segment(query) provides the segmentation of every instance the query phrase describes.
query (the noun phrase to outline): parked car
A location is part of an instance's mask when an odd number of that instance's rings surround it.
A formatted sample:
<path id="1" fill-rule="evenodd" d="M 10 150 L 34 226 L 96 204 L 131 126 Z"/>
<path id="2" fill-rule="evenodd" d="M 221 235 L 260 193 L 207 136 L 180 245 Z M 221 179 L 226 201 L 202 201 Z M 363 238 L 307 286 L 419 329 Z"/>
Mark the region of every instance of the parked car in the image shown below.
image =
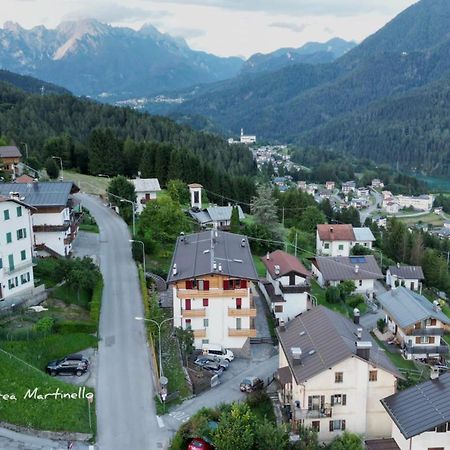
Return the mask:
<path id="1" fill-rule="evenodd" d="M 254 391 L 263 389 L 264 385 L 264 381 L 257 377 L 245 377 L 240 384 L 240 390 L 243 392 L 252 392 Z"/>
<path id="2" fill-rule="evenodd" d="M 218 364 L 225 370 L 229 369 L 228 368 L 230 363 L 225 359 L 221 359 L 213 355 L 200 355 L 195 361 L 194 363 L 198 365 L 203 365 L 207 362 L 213 362 Z"/>
<path id="3" fill-rule="evenodd" d="M 232 351 L 226 349 L 219 344 L 204 344 L 202 348 L 203 354 L 206 355 L 212 355 L 230 362 L 234 359 L 234 355 Z"/>
<path id="4" fill-rule="evenodd" d="M 219 364 L 214 362 L 209 361 L 207 362 L 201 366 L 203 370 L 206 370 L 214 373 L 220 376 L 223 373 L 224 369 Z"/>
<path id="5" fill-rule="evenodd" d="M 212 450 L 215 448 L 214 447 L 203 439 L 201 438 L 194 438 L 189 442 L 187 450 Z"/>
<path id="6" fill-rule="evenodd" d="M 69 355 L 61 359 L 52 361 L 47 364 L 46 372 L 52 376 L 61 375 L 75 375 L 80 376 L 87 372 L 89 368 L 89 360 L 80 354 L 72 354 L 74 355 Z"/>

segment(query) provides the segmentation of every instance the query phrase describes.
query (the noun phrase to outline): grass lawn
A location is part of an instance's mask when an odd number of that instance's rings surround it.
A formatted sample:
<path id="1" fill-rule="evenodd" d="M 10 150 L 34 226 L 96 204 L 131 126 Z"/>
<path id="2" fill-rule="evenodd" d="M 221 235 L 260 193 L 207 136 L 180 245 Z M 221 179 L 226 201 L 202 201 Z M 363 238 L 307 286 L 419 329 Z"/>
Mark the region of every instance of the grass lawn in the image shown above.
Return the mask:
<path id="1" fill-rule="evenodd" d="M 396 217 L 407 225 L 412 225 L 417 223 L 421 223 L 428 224 L 435 226 L 443 226 L 444 220 L 440 215 L 432 213 L 422 215 L 413 217 L 403 217 L 400 215 Z"/>
<path id="2" fill-rule="evenodd" d="M 318 304 L 323 305 L 330 309 L 343 315 L 346 317 L 349 317 L 349 310 L 347 306 L 343 302 L 336 304 L 328 303 L 325 296 L 325 290 L 321 288 L 315 280 L 311 280 L 311 292 L 314 297 L 316 297 Z"/>
<path id="3" fill-rule="evenodd" d="M 81 190 L 87 193 L 95 194 L 100 195 L 105 195 L 107 187 L 109 183 L 110 179 L 103 177 L 99 177 L 88 175 L 78 173 L 73 171 L 65 170 L 64 173 L 64 179 L 67 181 L 74 181 Z"/>
<path id="4" fill-rule="evenodd" d="M 79 227 L 79 230 L 87 232 L 96 233 L 98 234 L 99 233 L 99 229 L 98 225 L 94 224 L 86 224 L 82 223 Z"/>
<path id="5" fill-rule="evenodd" d="M 59 431 L 93 433 L 95 436 L 95 402 L 91 406 L 92 430 L 89 425 L 88 399 L 56 399 L 52 397 L 43 400 L 24 398 L 26 391 L 38 388 L 39 394 L 54 393 L 57 389 L 65 393 L 78 393 L 78 388 L 55 379 L 23 363 L 0 352 L 0 392 L 4 394 L 15 395 L 16 400 L 1 401 L 0 406 L 0 420 L 22 426 L 51 431 Z M 85 392 L 94 392 L 89 387 Z"/>
<path id="6" fill-rule="evenodd" d="M 416 364 L 412 361 L 407 360 L 402 357 L 399 353 L 395 353 L 391 352 L 388 345 L 380 341 L 376 336 L 372 335 L 372 336 L 381 348 L 384 349 L 386 354 L 394 365 L 399 369 L 413 370 L 417 370 Z"/>
<path id="7" fill-rule="evenodd" d="M 85 308 L 89 308 L 90 297 L 88 293 L 84 290 L 80 289 L 79 293 L 75 289 L 68 287 L 65 283 L 64 285 L 56 287 L 52 294 L 52 297 L 59 299 L 63 301 L 67 304 L 76 304 Z"/>
<path id="8" fill-rule="evenodd" d="M 253 255 L 253 259 L 256 270 L 259 277 L 265 277 L 266 275 L 266 268 L 264 264 L 259 256 Z"/>

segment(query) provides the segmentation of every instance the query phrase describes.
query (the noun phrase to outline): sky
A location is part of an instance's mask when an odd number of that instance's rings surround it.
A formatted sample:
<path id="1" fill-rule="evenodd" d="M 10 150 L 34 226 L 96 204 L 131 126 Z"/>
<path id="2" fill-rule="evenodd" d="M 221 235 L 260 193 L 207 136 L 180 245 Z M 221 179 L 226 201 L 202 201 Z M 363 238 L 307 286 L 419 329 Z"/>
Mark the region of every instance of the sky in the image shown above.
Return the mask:
<path id="1" fill-rule="evenodd" d="M 61 21 L 92 18 L 117 26 L 123 26 L 138 29 L 145 23 L 151 23 L 162 32 L 185 38 L 190 47 L 223 56 L 238 56 L 247 57 L 258 52 L 267 53 L 283 47 L 298 47 L 307 42 L 314 41 L 324 42 L 334 36 L 359 42 L 377 30 L 417 0 L 115 0 L 111 1 L 99 0 L 1 0 L 0 22 L 13 21 L 26 28 L 41 25 L 51 28 L 56 27 Z"/>

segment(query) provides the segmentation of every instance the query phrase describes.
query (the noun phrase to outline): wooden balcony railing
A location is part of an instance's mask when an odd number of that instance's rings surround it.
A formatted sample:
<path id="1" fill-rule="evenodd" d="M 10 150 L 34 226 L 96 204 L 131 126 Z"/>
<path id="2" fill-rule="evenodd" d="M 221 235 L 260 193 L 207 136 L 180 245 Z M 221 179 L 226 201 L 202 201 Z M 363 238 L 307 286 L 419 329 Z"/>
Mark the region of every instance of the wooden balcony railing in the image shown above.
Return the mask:
<path id="1" fill-rule="evenodd" d="M 194 289 L 178 289 L 177 293 L 177 297 L 181 299 L 192 298 L 217 298 L 221 297 L 244 298 L 248 296 L 248 289 L 242 289 L 228 290 L 220 289 L 200 290 Z"/>
<path id="2" fill-rule="evenodd" d="M 201 329 L 199 330 L 193 330 L 193 334 L 194 338 L 205 338 L 206 336 L 206 329 Z"/>
<path id="3" fill-rule="evenodd" d="M 239 308 L 241 309 L 235 308 L 228 308 L 228 316 L 233 317 L 256 317 L 258 311 L 254 308 Z"/>
<path id="4" fill-rule="evenodd" d="M 247 329 L 239 329 L 229 328 L 228 333 L 229 337 L 256 337 L 257 331 L 257 330 L 253 328 Z"/>
<path id="5" fill-rule="evenodd" d="M 183 318 L 197 318 L 205 317 L 206 315 L 206 309 L 204 308 L 200 309 L 194 309 L 188 310 L 184 309 L 182 310 L 182 314 Z"/>

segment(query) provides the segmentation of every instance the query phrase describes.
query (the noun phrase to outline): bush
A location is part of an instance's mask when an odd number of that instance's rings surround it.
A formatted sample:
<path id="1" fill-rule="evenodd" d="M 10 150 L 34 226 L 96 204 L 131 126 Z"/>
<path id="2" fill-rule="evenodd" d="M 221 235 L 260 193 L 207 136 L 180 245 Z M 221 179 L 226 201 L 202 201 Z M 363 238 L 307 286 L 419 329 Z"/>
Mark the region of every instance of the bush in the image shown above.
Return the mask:
<path id="1" fill-rule="evenodd" d="M 358 295 L 352 295 L 346 299 L 346 304 L 353 309 L 358 307 L 361 303 L 364 303 L 364 297 L 360 294 L 356 294 Z"/>
<path id="2" fill-rule="evenodd" d="M 384 319 L 381 318 L 377 320 L 377 329 L 381 332 L 379 333 L 384 333 L 385 328 L 386 324 Z"/>
<path id="3" fill-rule="evenodd" d="M 331 304 L 335 304 L 340 303 L 341 299 L 341 293 L 338 287 L 333 286 L 329 286 L 331 287 L 327 288 L 325 293 L 326 301 Z"/>
<path id="4" fill-rule="evenodd" d="M 90 316 L 91 320 L 95 323 L 97 328 L 98 328 L 102 296 L 103 288 L 103 280 L 100 278 L 96 285 L 94 289 L 89 307 L 90 309 Z"/>
<path id="5" fill-rule="evenodd" d="M 68 321 L 57 324 L 56 331 L 61 334 L 84 333 L 91 334 L 96 333 L 97 329 L 96 323 L 90 322 L 72 321 Z"/>
<path id="6" fill-rule="evenodd" d="M 35 330 L 46 335 L 51 334 L 54 328 L 55 322 L 55 320 L 51 317 L 47 316 L 42 318 L 34 325 Z"/>

